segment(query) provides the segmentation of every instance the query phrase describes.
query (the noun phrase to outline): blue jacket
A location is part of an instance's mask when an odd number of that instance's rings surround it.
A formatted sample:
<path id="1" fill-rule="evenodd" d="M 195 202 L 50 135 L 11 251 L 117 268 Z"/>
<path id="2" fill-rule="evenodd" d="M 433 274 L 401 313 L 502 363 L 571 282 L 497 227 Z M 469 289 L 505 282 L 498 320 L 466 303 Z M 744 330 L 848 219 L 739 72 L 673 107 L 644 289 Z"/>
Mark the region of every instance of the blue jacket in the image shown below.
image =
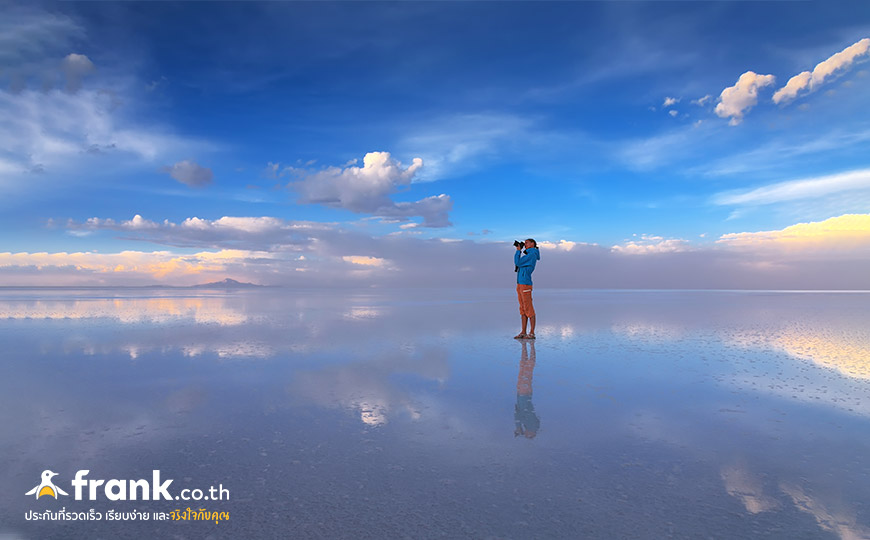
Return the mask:
<path id="1" fill-rule="evenodd" d="M 534 247 L 526 250 L 526 255 L 521 255 L 521 250 L 516 250 L 514 260 L 514 264 L 518 267 L 517 276 L 517 284 L 532 285 L 531 275 L 535 268 L 536 263 L 540 258 L 540 254 L 538 248 Z"/>

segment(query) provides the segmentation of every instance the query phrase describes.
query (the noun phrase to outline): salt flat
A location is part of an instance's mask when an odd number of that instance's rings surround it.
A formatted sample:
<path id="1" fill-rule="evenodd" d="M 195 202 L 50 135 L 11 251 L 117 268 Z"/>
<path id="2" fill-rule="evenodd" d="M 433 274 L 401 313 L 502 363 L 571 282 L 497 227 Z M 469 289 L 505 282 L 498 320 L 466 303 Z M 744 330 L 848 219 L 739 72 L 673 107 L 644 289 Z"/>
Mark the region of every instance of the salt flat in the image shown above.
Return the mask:
<path id="1" fill-rule="evenodd" d="M 13 538 L 101 538 L 153 536 L 157 538 L 870 538 L 870 292 L 614 291 L 536 290 L 537 341 L 513 341 L 520 322 L 512 290 L 337 291 L 269 289 L 235 291 L 7 289 L 0 291 L 0 412 L 3 416 L 0 533 Z M 79 500 L 24 497 L 49 467 L 64 490 L 78 469 L 88 469 L 94 478 L 145 478 L 156 468 L 179 489 L 222 484 L 230 500 L 200 502 Z M 103 509 L 165 511 L 189 507 L 229 512 L 225 523 L 181 521 L 46 522 L 25 520 L 27 511 Z"/>

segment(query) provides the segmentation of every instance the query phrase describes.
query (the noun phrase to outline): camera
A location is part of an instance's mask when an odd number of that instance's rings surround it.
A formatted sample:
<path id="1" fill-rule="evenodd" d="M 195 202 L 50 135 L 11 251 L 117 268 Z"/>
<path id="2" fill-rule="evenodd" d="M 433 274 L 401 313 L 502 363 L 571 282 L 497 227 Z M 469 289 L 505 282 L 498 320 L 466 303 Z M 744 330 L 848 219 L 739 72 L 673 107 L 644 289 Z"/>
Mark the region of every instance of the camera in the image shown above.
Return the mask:
<path id="1" fill-rule="evenodd" d="M 523 248 L 525 244 L 522 242 L 516 240 L 513 242 L 513 246 L 517 248 Z M 515 266 L 515 272 L 518 272 L 518 266 Z"/>

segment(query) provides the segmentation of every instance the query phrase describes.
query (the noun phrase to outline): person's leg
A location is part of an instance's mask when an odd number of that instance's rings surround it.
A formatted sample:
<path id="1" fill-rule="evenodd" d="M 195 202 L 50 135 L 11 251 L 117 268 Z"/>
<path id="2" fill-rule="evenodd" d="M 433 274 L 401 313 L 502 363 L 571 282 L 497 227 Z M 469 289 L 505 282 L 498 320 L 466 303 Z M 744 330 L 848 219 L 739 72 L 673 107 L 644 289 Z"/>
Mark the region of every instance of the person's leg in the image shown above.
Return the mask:
<path id="1" fill-rule="evenodd" d="M 526 335 L 526 330 L 528 318 L 526 315 L 521 315 L 521 332 L 516 336 L 513 337 L 516 339 L 525 338 L 527 334 Z"/>
<path id="2" fill-rule="evenodd" d="M 535 334 L 536 319 L 536 315 L 533 304 L 532 297 L 532 286 L 528 286 L 524 291 L 524 301 L 525 312 L 529 319 L 530 323 L 530 330 L 529 335 L 534 336 Z"/>
<path id="3" fill-rule="evenodd" d="M 523 296 L 522 295 L 521 288 L 520 284 L 517 284 L 517 294 L 519 305 L 519 310 L 521 317 L 521 321 L 522 325 L 520 334 L 514 337 L 518 338 L 525 336 L 526 332 L 527 323 L 528 319 L 525 313 Z"/>

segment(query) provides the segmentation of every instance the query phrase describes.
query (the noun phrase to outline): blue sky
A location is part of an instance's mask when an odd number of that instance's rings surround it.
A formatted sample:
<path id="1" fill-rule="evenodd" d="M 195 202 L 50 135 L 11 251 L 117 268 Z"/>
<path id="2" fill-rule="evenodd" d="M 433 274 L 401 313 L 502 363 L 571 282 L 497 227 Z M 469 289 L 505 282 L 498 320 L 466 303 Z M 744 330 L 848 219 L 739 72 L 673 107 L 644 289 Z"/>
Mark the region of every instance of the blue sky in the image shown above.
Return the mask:
<path id="1" fill-rule="evenodd" d="M 870 286 L 870 282 L 837 274 L 838 261 L 867 264 L 870 254 L 870 5 L 865 2 L 688 2 L 181 3 L 0 3 L 0 112 L 10 120 L 0 131 L 0 274 L 7 284 L 188 284 L 226 276 L 267 283 L 322 283 L 323 278 L 357 285 L 440 281 L 427 267 L 444 259 L 488 283 L 512 238 L 535 236 L 553 255 L 552 282 L 561 286 L 656 286 L 687 257 L 697 262 L 698 286 L 769 286 L 787 274 L 795 286 Z M 651 280 L 608 281 L 612 267 L 633 268 Z M 608 259 L 599 274 L 573 279 L 579 267 L 595 267 L 586 257 Z"/>

